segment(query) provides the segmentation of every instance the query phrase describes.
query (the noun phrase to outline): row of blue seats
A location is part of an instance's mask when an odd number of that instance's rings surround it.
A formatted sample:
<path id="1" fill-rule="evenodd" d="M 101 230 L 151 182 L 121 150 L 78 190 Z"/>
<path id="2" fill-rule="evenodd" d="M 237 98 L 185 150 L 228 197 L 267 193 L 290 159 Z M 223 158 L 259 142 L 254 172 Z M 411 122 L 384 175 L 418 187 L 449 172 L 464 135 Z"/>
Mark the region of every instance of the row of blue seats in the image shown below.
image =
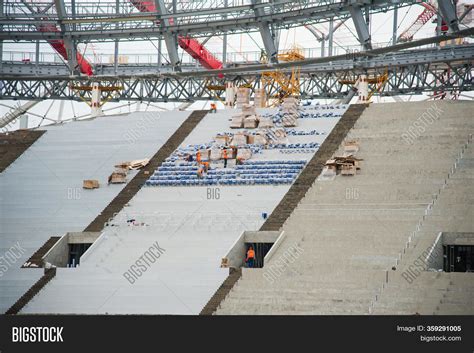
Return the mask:
<path id="1" fill-rule="evenodd" d="M 300 118 L 302 119 L 307 118 L 315 118 L 334 117 L 339 117 L 343 115 L 339 113 L 329 112 L 331 113 L 301 113 L 299 117 Z"/>
<path id="2" fill-rule="evenodd" d="M 297 130 L 299 131 L 292 129 L 287 129 L 286 131 L 287 135 L 296 136 L 300 136 L 305 135 L 303 136 L 310 135 L 324 135 L 327 133 L 323 132 L 319 132 L 315 130 L 307 131 Z"/>
<path id="3" fill-rule="evenodd" d="M 238 165 L 234 168 L 215 170 L 217 169 L 210 169 L 209 172 L 221 173 L 222 174 L 229 173 L 233 173 L 237 170 L 261 170 L 263 171 L 268 170 L 297 169 L 301 169 L 303 166 L 303 164 L 283 164 L 261 165 L 247 165 Z M 184 168 L 182 167 L 158 167 L 154 174 L 191 174 L 196 173 L 199 168 L 198 166 L 193 166 Z"/>
<path id="4" fill-rule="evenodd" d="M 282 164 L 262 165 L 257 164 L 253 165 L 244 164 L 242 165 L 238 165 L 234 168 L 239 169 L 265 169 L 284 168 L 301 168 L 305 165 L 303 164 L 293 164 L 287 163 L 289 164 Z"/>
<path id="5" fill-rule="evenodd" d="M 248 160 L 250 161 L 245 161 L 244 166 L 247 165 L 255 165 L 278 164 L 306 164 L 306 160 Z"/>
<path id="6" fill-rule="evenodd" d="M 312 153 L 316 152 L 316 149 L 293 149 L 289 150 L 285 149 L 280 149 L 280 153 L 288 154 L 295 153 Z"/>
<path id="7" fill-rule="evenodd" d="M 196 171 L 200 168 L 196 165 L 192 166 L 171 166 L 169 167 L 165 166 L 161 166 L 156 169 L 159 171 L 188 171 L 192 170 Z"/>
<path id="8" fill-rule="evenodd" d="M 150 180 L 146 182 L 146 186 L 185 186 L 208 185 L 258 185 L 273 184 L 271 185 L 280 184 L 287 184 L 292 183 L 293 179 L 291 178 L 275 178 L 271 179 L 256 179 L 234 180 L 217 180 L 207 179 L 185 180 L 162 180 L 158 181 L 154 180 Z"/>
<path id="9" fill-rule="evenodd" d="M 273 174 L 254 174 L 242 175 L 238 177 L 234 175 L 204 175 L 201 179 L 197 175 L 177 176 L 153 176 L 148 179 L 150 181 L 179 180 L 190 180 L 199 179 L 222 180 L 228 180 L 251 179 L 261 179 L 284 178 L 289 178 L 294 179 L 299 173 L 275 173 Z"/>

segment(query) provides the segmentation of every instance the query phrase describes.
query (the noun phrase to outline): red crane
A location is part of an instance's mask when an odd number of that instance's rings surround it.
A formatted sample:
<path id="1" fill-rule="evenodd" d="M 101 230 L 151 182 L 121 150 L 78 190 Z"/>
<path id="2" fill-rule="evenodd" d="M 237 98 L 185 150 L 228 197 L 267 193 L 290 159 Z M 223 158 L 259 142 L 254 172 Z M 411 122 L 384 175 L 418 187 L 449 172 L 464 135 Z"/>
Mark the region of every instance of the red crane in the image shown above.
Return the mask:
<path id="1" fill-rule="evenodd" d="M 415 21 L 398 37 L 398 42 L 403 42 L 412 41 L 413 37 L 431 18 L 435 16 L 437 12 L 437 8 L 435 3 L 431 1 L 427 3 L 420 3 L 424 8 L 423 12 L 419 15 Z"/>
<path id="2" fill-rule="evenodd" d="M 76 59 L 78 63 L 81 73 L 85 74 L 88 76 L 93 76 L 93 70 L 91 65 L 80 53 L 76 51 Z M 52 40 L 48 40 L 48 42 L 55 50 L 58 54 L 62 56 L 64 60 L 68 60 L 68 54 L 65 45 L 64 41 L 59 39 Z M 42 24 L 37 27 L 40 32 L 59 32 L 55 24 Z"/>
<path id="3" fill-rule="evenodd" d="M 222 69 L 223 65 L 221 61 L 216 58 L 198 41 L 190 37 L 180 36 L 178 38 L 178 43 L 180 47 L 200 63 L 204 67 L 208 69 Z M 153 0 L 129 0 L 140 12 L 156 12 L 155 4 Z M 173 23 L 171 18 L 169 23 Z M 221 77 L 222 75 L 218 75 Z"/>

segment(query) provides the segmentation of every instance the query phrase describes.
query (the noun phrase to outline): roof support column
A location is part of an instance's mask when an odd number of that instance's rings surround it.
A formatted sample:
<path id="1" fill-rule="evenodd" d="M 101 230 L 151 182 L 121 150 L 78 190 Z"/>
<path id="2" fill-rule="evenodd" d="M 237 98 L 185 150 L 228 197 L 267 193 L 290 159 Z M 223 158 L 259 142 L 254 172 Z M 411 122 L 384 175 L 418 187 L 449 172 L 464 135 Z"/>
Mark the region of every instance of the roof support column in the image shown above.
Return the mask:
<path id="1" fill-rule="evenodd" d="M 171 64 L 176 71 L 181 71 L 179 57 L 177 47 L 177 41 L 175 37 L 172 33 L 167 31 L 167 27 L 174 21 L 170 21 L 170 19 L 164 19 L 160 21 L 163 28 L 164 35 L 164 39 L 167 50 L 170 60 Z M 165 15 L 169 13 L 165 5 L 164 0 L 155 0 L 155 4 L 156 8 L 160 14 Z"/>
<path id="2" fill-rule="evenodd" d="M 64 0 L 54 0 L 56 10 L 59 20 L 60 29 L 63 36 L 63 39 L 67 54 L 67 59 L 69 68 L 72 73 L 77 73 L 77 68 L 78 64 L 77 63 L 76 50 L 75 46 L 73 42 L 69 37 L 67 32 L 68 28 L 63 22 L 63 20 L 66 16 L 66 12 L 64 2 Z"/>
<path id="3" fill-rule="evenodd" d="M 451 0 L 438 0 L 438 7 L 441 14 L 443 18 L 448 25 L 451 33 L 459 30 L 459 26 L 457 17 L 456 12 L 456 8 L 454 4 Z"/>
<path id="4" fill-rule="evenodd" d="M 368 50 L 372 49 L 371 43 L 371 39 L 367 24 L 365 20 L 360 6 L 354 4 L 349 7 L 349 11 L 353 20 L 357 33 L 359 41 L 364 48 L 364 49 Z"/>
<path id="5" fill-rule="evenodd" d="M 271 32 L 269 24 L 267 21 L 261 21 L 259 17 L 264 15 L 264 12 L 262 8 L 254 8 L 254 12 L 256 16 L 256 19 L 265 49 L 265 51 L 270 62 L 276 63 L 278 62 L 277 57 L 277 49 L 275 45 L 274 39 Z M 261 0 L 252 0 L 252 5 L 256 5 L 261 3 Z"/>

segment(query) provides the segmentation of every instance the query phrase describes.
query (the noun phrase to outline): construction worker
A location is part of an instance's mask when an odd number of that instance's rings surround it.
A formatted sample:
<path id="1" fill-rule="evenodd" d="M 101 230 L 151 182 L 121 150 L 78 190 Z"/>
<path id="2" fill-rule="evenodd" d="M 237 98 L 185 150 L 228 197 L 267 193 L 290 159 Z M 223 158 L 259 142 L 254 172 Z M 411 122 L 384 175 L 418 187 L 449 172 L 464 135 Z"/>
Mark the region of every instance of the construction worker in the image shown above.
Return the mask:
<path id="1" fill-rule="evenodd" d="M 197 176 L 200 180 L 201 179 L 203 178 L 203 168 L 201 167 L 199 167 L 197 171 Z"/>
<path id="2" fill-rule="evenodd" d="M 210 105 L 211 107 L 210 112 L 212 113 L 216 113 L 217 111 L 217 107 L 215 103 L 211 103 Z"/>
<path id="3" fill-rule="evenodd" d="M 245 262 L 247 263 L 247 267 L 249 268 L 253 268 L 254 267 L 255 257 L 255 251 L 254 251 L 252 246 L 250 245 L 248 250 L 247 252 L 247 256 Z"/>
<path id="4" fill-rule="evenodd" d="M 196 154 L 196 159 L 199 165 L 201 162 L 201 153 L 199 149 Z"/>
<path id="5" fill-rule="evenodd" d="M 204 173 L 207 173 L 209 169 L 209 162 L 207 161 L 205 161 L 201 164 L 203 165 Z"/>
<path id="6" fill-rule="evenodd" d="M 224 164 L 224 168 L 228 167 L 227 166 L 227 164 L 228 156 L 227 149 L 223 149 L 223 154 Z"/>

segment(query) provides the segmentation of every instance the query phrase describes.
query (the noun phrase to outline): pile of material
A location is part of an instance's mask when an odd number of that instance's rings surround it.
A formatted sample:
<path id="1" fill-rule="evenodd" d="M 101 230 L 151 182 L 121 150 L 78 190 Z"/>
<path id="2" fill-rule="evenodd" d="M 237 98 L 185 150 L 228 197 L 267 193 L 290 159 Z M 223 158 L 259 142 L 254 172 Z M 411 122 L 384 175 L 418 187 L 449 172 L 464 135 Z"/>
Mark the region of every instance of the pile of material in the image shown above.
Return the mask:
<path id="1" fill-rule="evenodd" d="M 83 180 L 83 188 L 86 189 L 92 189 L 99 188 L 99 181 L 97 180 Z"/>
<path id="2" fill-rule="evenodd" d="M 284 99 L 284 100 L 281 107 L 282 111 L 282 125 L 285 127 L 292 127 L 296 126 L 296 124 L 299 114 L 299 100 L 293 97 L 288 97 Z"/>
<path id="3" fill-rule="evenodd" d="M 236 103 L 237 109 L 241 109 L 242 108 L 244 104 L 249 104 L 250 100 L 250 96 L 251 92 L 250 88 L 244 87 L 239 87 L 237 90 L 237 99 Z"/>
<path id="4" fill-rule="evenodd" d="M 108 180 L 108 184 L 115 184 L 126 183 L 127 179 L 126 180 L 127 175 L 130 170 L 136 170 L 140 169 L 144 167 L 149 163 L 149 159 L 141 159 L 137 160 L 129 161 L 119 163 L 119 164 L 115 165 L 115 171 L 109 176 Z"/>
<path id="5" fill-rule="evenodd" d="M 241 114 L 232 117 L 232 121 L 230 127 L 233 128 L 250 128 L 252 129 L 257 127 L 259 122 L 259 118 L 256 114 L 255 107 L 249 104 L 242 104 L 242 110 Z"/>
<path id="6" fill-rule="evenodd" d="M 231 136 L 230 136 L 226 134 L 218 134 L 214 139 L 216 144 L 219 145 L 224 145 L 229 144 L 231 140 Z"/>
<path id="7" fill-rule="evenodd" d="M 355 140 L 349 140 L 344 143 L 344 153 L 350 155 L 352 155 L 358 152 L 359 150 L 359 143 Z"/>
<path id="8" fill-rule="evenodd" d="M 265 131 L 259 131 L 254 134 L 250 134 L 248 137 L 248 142 L 249 144 L 262 145 L 266 145 L 268 142 Z"/>
<path id="9" fill-rule="evenodd" d="M 112 173 L 109 177 L 108 180 L 108 184 L 115 184 L 126 183 L 127 169 L 118 169 Z"/>
<path id="10" fill-rule="evenodd" d="M 326 162 L 326 166 L 329 170 L 337 173 L 339 171 L 341 175 L 352 176 L 356 175 L 356 171 L 360 169 L 360 162 L 364 159 L 359 159 L 352 155 L 346 156 L 337 156 L 331 159 Z"/>
<path id="11" fill-rule="evenodd" d="M 144 167 L 149 163 L 149 159 L 138 159 L 140 160 L 136 160 L 124 162 L 114 166 L 117 168 L 129 170 L 135 170 L 140 169 Z"/>
<path id="12" fill-rule="evenodd" d="M 234 135 L 231 141 L 231 145 L 236 146 L 243 146 L 247 144 L 248 142 L 248 137 L 245 133 L 241 132 L 235 134 Z"/>
<path id="13" fill-rule="evenodd" d="M 259 120 L 259 128 L 272 128 L 274 125 L 272 118 L 268 117 L 260 117 Z"/>
<path id="14" fill-rule="evenodd" d="M 260 89 L 255 89 L 254 103 L 255 107 L 260 108 L 265 108 L 266 106 L 267 101 L 266 92 L 264 88 L 258 88 Z"/>

